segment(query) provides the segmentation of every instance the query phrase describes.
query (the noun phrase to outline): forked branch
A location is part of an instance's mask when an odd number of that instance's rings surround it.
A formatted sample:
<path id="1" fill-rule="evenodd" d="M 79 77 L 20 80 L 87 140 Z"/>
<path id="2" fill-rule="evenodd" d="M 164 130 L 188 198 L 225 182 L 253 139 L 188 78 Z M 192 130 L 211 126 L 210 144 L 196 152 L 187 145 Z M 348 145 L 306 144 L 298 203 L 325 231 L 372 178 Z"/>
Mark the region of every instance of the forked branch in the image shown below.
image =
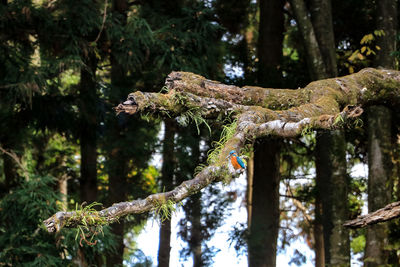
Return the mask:
<path id="1" fill-rule="evenodd" d="M 271 89 L 246 86 L 241 88 L 212 81 L 195 74 L 184 72 L 172 72 L 166 80 L 167 93 L 153 93 L 135 92 L 130 94 L 127 100 L 116 108 L 117 113 L 124 112 L 130 114 L 140 113 L 161 116 L 177 117 L 189 114 L 198 118 L 216 120 L 229 116 L 234 117 L 235 127 L 233 134 L 225 141 L 212 162 L 192 179 L 184 182 L 173 190 L 168 192 L 151 195 L 146 198 L 127 202 L 117 203 L 110 207 L 100 211 L 95 215 L 102 217 L 101 221 L 110 222 L 124 215 L 147 212 L 154 209 L 170 201 L 176 203 L 193 194 L 215 181 L 226 181 L 238 175 L 230 166 L 226 157 L 232 149 L 241 153 L 247 144 L 252 144 L 255 139 L 270 135 L 285 137 L 295 137 L 301 134 L 305 128 L 316 129 L 333 129 L 340 128 L 353 123 L 363 112 L 363 106 L 373 103 L 385 103 L 390 102 L 395 104 L 399 102 L 400 78 L 400 72 L 389 70 L 365 69 L 358 73 L 342 77 L 312 82 L 305 88 L 296 90 L 286 89 Z M 43 222 L 50 232 L 57 231 L 63 227 L 73 227 L 82 223 L 77 219 L 76 212 L 59 212 Z"/>

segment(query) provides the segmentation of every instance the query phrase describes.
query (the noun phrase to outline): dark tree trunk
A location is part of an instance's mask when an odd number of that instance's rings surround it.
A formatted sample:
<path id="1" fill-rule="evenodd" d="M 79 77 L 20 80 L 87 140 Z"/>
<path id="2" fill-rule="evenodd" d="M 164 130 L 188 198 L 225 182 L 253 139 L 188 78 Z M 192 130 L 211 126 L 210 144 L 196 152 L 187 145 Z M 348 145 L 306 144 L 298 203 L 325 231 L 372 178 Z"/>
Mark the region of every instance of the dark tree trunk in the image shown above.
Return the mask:
<path id="1" fill-rule="evenodd" d="M 246 198 L 247 218 L 247 223 L 249 229 L 251 227 L 252 207 L 253 188 L 254 168 L 254 153 L 252 152 L 248 161 L 247 162 L 247 179 Z"/>
<path id="2" fill-rule="evenodd" d="M 121 118 L 117 117 L 108 122 L 107 136 L 107 140 L 118 140 L 118 142 L 110 142 L 108 149 L 108 162 L 109 190 L 108 201 L 110 205 L 113 203 L 126 201 L 127 197 L 126 189 L 128 185 L 127 183 L 128 163 L 129 159 L 126 158 L 126 153 L 124 153 L 126 142 L 126 125 L 120 121 Z M 115 97 L 110 100 L 116 102 L 121 101 L 124 93 L 123 89 L 126 84 L 127 76 L 126 71 L 111 52 L 110 58 L 111 66 L 111 83 L 114 93 L 110 95 Z M 123 220 L 122 220 L 111 225 L 111 231 L 116 237 L 116 247 L 115 252 L 107 255 L 106 264 L 110 267 L 123 265 L 123 256 L 125 247 L 124 242 L 125 225 Z M 127 18 L 128 4 L 126 0 L 113 0 L 112 5 L 112 12 L 118 15 L 119 22 L 124 27 L 127 23 Z"/>
<path id="3" fill-rule="evenodd" d="M 191 253 L 192 251 L 193 261 L 193 267 L 201 267 L 205 266 L 204 261 L 202 255 L 202 247 L 203 237 L 201 229 L 202 229 L 201 218 L 202 203 L 201 202 L 201 192 L 190 197 L 187 204 L 190 206 L 190 214 L 186 214 L 191 225 L 190 232 L 190 237 L 189 244 Z"/>
<path id="4" fill-rule="evenodd" d="M 174 153 L 174 136 L 176 131 L 175 124 L 174 120 L 170 119 L 165 119 L 165 132 L 163 144 L 163 161 L 161 173 L 161 182 L 162 190 L 168 191 L 172 189 L 173 185 L 173 179 L 175 166 Z M 170 247 L 171 229 L 171 220 L 166 220 L 161 223 L 160 232 L 160 236 L 158 254 L 158 267 L 169 267 L 171 245 Z"/>
<path id="5" fill-rule="evenodd" d="M 391 191 L 387 184 L 390 180 L 392 168 L 391 159 L 391 114 L 389 109 L 383 106 L 370 106 L 368 113 L 368 165 L 369 169 L 368 182 L 368 211 L 371 212 L 381 208 L 390 202 L 391 196 Z M 389 256 L 384 247 L 388 244 L 388 228 L 386 224 L 381 224 L 367 228 L 367 233 L 365 253 L 365 266 L 371 267 L 385 265 Z"/>
<path id="6" fill-rule="evenodd" d="M 190 235 L 191 239 L 189 243 L 193 256 L 193 267 L 201 267 L 205 266 L 202 248 L 202 244 L 205 238 L 203 237 L 202 230 L 202 225 L 201 221 L 202 215 L 202 205 L 201 198 L 202 194 L 200 192 L 190 197 L 189 204 L 190 202 L 190 213 L 189 220 L 192 226 Z M 198 137 L 195 142 L 191 146 L 192 154 L 192 158 L 191 162 L 193 163 L 193 169 L 200 164 L 200 145 Z"/>
<path id="7" fill-rule="evenodd" d="M 396 51 L 397 22 L 397 0 L 378 0 L 377 3 L 377 29 L 384 31 L 385 35 L 377 38 L 377 44 L 381 49 L 377 53 L 377 57 L 374 65 L 387 68 L 395 68 L 395 57 L 390 54 Z"/>
<path id="8" fill-rule="evenodd" d="M 127 174 L 127 159 L 123 155 L 122 148 L 115 147 L 111 151 L 108 159 L 109 187 L 109 193 L 108 200 L 109 204 L 126 201 L 126 194 L 127 182 L 126 178 Z M 116 236 L 116 247 L 115 252 L 107 255 L 107 266 L 111 267 L 114 266 L 123 266 L 124 242 L 124 219 L 111 225 L 111 229 L 112 233 Z M 110 130 L 114 133 L 114 137 L 123 139 L 123 137 L 116 132 L 121 129 L 116 125 L 113 126 L 117 127 L 114 130 Z"/>
<path id="9" fill-rule="evenodd" d="M 346 145 L 343 131 L 334 131 L 330 133 L 319 133 L 317 139 L 316 153 L 317 193 L 317 197 L 320 201 L 322 205 L 322 216 L 320 217 L 323 226 L 325 257 L 325 261 L 328 266 L 350 266 L 350 248 L 349 233 L 347 229 L 343 228 L 342 224 L 348 219 L 348 203 L 347 199 L 348 189 L 348 184 L 346 170 Z"/>
<path id="10" fill-rule="evenodd" d="M 96 77 L 97 61 L 96 56 L 91 52 L 85 62 L 86 66 L 82 68 L 81 72 L 79 98 L 80 125 L 80 142 L 81 158 L 80 197 L 82 202 L 86 201 L 88 203 L 94 202 L 97 197 L 97 138 L 96 134 L 97 126 L 97 101 L 98 103 L 97 94 Z"/>
<path id="11" fill-rule="evenodd" d="M 320 52 L 323 59 L 326 71 L 327 77 L 335 77 L 338 75 L 336 57 L 336 51 L 335 44 L 333 26 L 332 15 L 331 0 L 311 0 L 311 13 L 312 25 L 313 25 Z"/>
<path id="12" fill-rule="evenodd" d="M 317 39 L 316 34 L 308 13 L 309 13 L 305 4 L 304 0 L 291 0 L 290 3 L 297 22 L 298 24 L 299 30 L 303 38 L 303 41 L 306 52 L 306 56 L 307 66 L 308 67 L 310 76 L 312 80 L 317 80 L 321 79 L 326 78 L 327 73 L 325 65 L 320 49 Z"/>
<path id="13" fill-rule="evenodd" d="M 258 140 L 262 142 L 255 146 L 254 159 L 254 174 L 253 185 L 252 212 L 250 232 L 249 243 L 249 266 L 254 267 L 270 267 L 276 265 L 277 240 L 279 229 L 279 219 L 280 215 L 279 206 L 280 163 L 279 151 L 281 146 L 277 140 Z"/>
<path id="14" fill-rule="evenodd" d="M 391 190 L 388 186 L 391 180 L 392 172 L 391 123 L 391 112 L 386 106 L 371 106 L 368 111 L 368 165 L 369 169 L 368 182 L 368 208 L 369 212 L 376 210 L 383 207 L 391 201 Z M 377 44 L 381 49 L 378 51 L 375 65 L 388 68 L 395 68 L 395 60 L 391 53 L 396 50 L 397 14 L 397 0 L 381 0 L 377 2 L 377 29 L 384 30 L 385 35 L 377 39 Z M 388 253 L 384 248 L 388 243 L 388 228 L 387 224 L 381 224 L 367 228 L 366 244 L 365 251 L 365 266 L 370 267 L 384 265 L 388 263 Z"/>
<path id="15" fill-rule="evenodd" d="M 322 223 L 324 246 L 324 256 L 326 265 L 331 266 L 350 266 L 350 243 L 348 230 L 342 227 L 343 222 L 348 219 L 348 183 L 346 157 L 346 143 L 343 130 L 326 133 L 321 133 L 317 141 L 316 161 L 317 175 L 316 185 L 318 194 L 316 200 L 322 202 L 315 204 L 322 207 L 322 214 L 320 222 L 315 223 Z M 311 0 L 311 15 L 313 25 L 321 55 L 324 61 L 326 73 L 324 78 L 333 77 L 337 77 L 337 69 L 335 45 L 332 20 L 331 0 Z M 332 194 L 333 190 L 337 193 Z M 320 229 L 316 229 L 318 233 Z"/>
<path id="16" fill-rule="evenodd" d="M 249 226 L 250 232 L 248 248 L 249 248 L 248 260 L 249 266 L 253 267 L 264 266 L 276 266 L 277 239 L 279 232 L 279 207 L 280 159 L 280 144 L 275 140 L 263 140 L 260 144 L 256 145 L 253 162 L 254 166 L 253 176 L 247 179 L 252 182 L 252 188 L 247 191 L 253 194 L 248 196 L 252 206 L 248 208 L 249 212 Z M 267 1 L 259 0 L 260 16 L 259 35 L 257 51 L 259 60 L 258 79 L 258 85 L 263 86 L 273 86 L 277 87 L 281 85 L 282 75 L 279 69 L 282 58 L 282 46 L 284 25 L 283 14 L 283 7 L 284 1 L 266 0 Z"/>
<path id="17" fill-rule="evenodd" d="M 8 155 L 4 153 L 3 153 L 2 159 L 3 157 L 3 168 L 5 179 L 5 185 L 6 191 L 17 185 L 17 173 L 16 164 L 12 158 Z"/>
<path id="18" fill-rule="evenodd" d="M 276 0 L 259 0 L 260 14 L 260 22 L 259 27 L 258 48 L 257 46 L 259 62 L 258 73 L 258 86 L 266 86 L 274 88 L 281 87 L 282 75 L 280 68 L 282 57 L 284 23 L 283 8 L 284 1 Z"/>
<path id="19" fill-rule="evenodd" d="M 324 243 L 323 226 L 322 215 L 323 217 L 322 210 L 322 202 L 321 195 L 317 193 L 316 197 L 315 210 L 315 219 L 313 227 L 314 242 L 315 260 L 315 267 L 324 267 L 325 265 L 325 250 Z"/>
<path id="20" fill-rule="evenodd" d="M 316 245 L 316 266 L 323 266 L 320 260 L 324 258 L 327 265 L 350 265 L 350 252 L 349 233 L 341 225 L 344 221 L 348 219 L 347 192 L 348 188 L 347 180 L 345 150 L 346 146 L 343 132 L 337 131 L 332 133 L 319 133 L 317 140 L 316 162 L 317 174 L 316 186 L 317 190 L 316 203 L 316 219 L 314 229 L 314 233 Z M 311 0 L 311 20 L 308 14 L 305 4 L 303 0 L 292 0 L 292 6 L 302 34 L 305 45 L 312 80 L 333 77 L 337 76 L 337 71 L 334 36 L 333 29 L 331 7 L 331 2 L 328 0 Z M 338 187 L 334 189 L 339 193 L 332 195 L 332 184 Z M 320 236 L 322 231 L 324 237 Z M 323 245 L 319 244 L 323 241 Z"/>

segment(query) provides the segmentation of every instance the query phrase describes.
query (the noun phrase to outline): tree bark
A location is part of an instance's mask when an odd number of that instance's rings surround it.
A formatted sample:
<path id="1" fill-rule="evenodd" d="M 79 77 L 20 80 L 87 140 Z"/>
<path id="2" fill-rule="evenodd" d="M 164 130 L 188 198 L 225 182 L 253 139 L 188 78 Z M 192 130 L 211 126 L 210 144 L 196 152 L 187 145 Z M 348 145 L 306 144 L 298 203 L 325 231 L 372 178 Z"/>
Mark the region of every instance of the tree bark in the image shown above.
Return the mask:
<path id="1" fill-rule="evenodd" d="M 333 26 L 331 0 L 312 0 L 310 9 L 311 13 L 311 17 L 312 25 L 314 29 L 320 53 L 324 63 L 326 72 L 323 78 L 336 77 L 338 73 L 337 69 L 336 54 L 336 48 L 335 44 Z"/>
<path id="2" fill-rule="evenodd" d="M 107 147 L 107 168 L 109 177 L 108 204 L 121 202 L 126 200 L 127 196 L 127 184 L 128 163 L 129 159 L 126 158 L 127 153 L 123 153 L 126 151 L 127 138 L 126 125 L 121 122 L 121 118 L 117 118 L 109 122 L 107 132 L 106 139 L 109 143 Z M 114 252 L 109 252 L 106 258 L 106 263 L 108 267 L 117 266 L 123 266 L 123 259 L 125 246 L 124 243 L 125 225 L 124 220 L 111 224 L 111 231 L 116 237 L 116 244 Z M 122 92 L 122 88 L 126 85 L 127 75 L 126 71 L 123 66 L 119 63 L 115 55 L 111 52 L 110 56 L 111 70 L 111 83 L 114 93 L 110 95 L 110 101 L 120 101 Z M 126 26 L 127 22 L 127 12 L 129 7 L 127 0 L 112 0 L 112 11 L 116 18 L 122 26 Z M 118 140 L 118 142 L 109 142 L 109 140 Z"/>
<path id="3" fill-rule="evenodd" d="M 387 204 L 391 201 L 391 189 L 389 186 L 392 176 L 391 123 L 391 113 L 390 109 L 382 105 L 377 106 L 371 106 L 368 111 L 368 146 L 367 144 L 369 173 L 368 178 L 368 208 L 369 212 L 373 211 Z M 385 35 L 377 39 L 377 45 L 381 48 L 377 54 L 375 65 L 390 68 L 395 68 L 395 59 L 391 54 L 396 48 L 397 16 L 397 0 L 383 0 L 377 2 L 377 29 L 384 31 Z M 365 266 L 370 267 L 388 264 L 388 252 L 384 249 L 388 242 L 388 226 L 385 224 L 370 227 L 367 229 L 365 253 Z"/>
<path id="4" fill-rule="evenodd" d="M 247 161 L 247 170 L 246 168 L 247 174 L 247 181 L 246 198 L 247 218 L 247 226 L 250 230 L 251 225 L 252 209 L 253 187 L 254 167 L 254 152 L 250 152 L 252 153 Z"/>
<path id="5" fill-rule="evenodd" d="M 375 66 L 379 67 L 377 66 L 388 68 L 395 68 L 396 65 L 395 58 L 392 54 L 396 49 L 397 25 L 397 11 L 398 9 L 396 0 L 378 0 L 377 3 L 377 30 L 383 30 L 385 35 L 377 38 L 377 45 L 381 48 L 377 52 L 377 56 L 375 62 Z"/>
<path id="6" fill-rule="evenodd" d="M 58 178 L 58 186 L 61 196 L 61 201 L 62 207 L 64 211 L 67 211 L 68 205 L 68 182 L 67 182 L 69 178 L 67 174 L 63 174 L 62 176 Z"/>
<path id="7" fill-rule="evenodd" d="M 201 213 L 202 207 L 201 198 L 202 194 L 200 192 L 190 197 L 189 201 L 190 209 L 191 209 L 188 218 L 191 224 L 189 245 L 192 253 L 193 259 L 193 267 L 201 267 L 205 266 L 205 265 L 202 253 L 202 243 L 204 239 L 203 237 L 202 230 L 203 227 L 201 223 Z"/>
<path id="8" fill-rule="evenodd" d="M 315 267 L 324 267 L 325 265 L 325 249 L 323 222 L 322 215 L 323 217 L 322 207 L 322 203 L 321 194 L 317 193 L 316 197 L 315 206 L 315 218 L 313 228 L 314 242 L 315 242 L 314 246 L 315 256 Z"/>
<path id="9" fill-rule="evenodd" d="M 324 257 L 326 265 L 350 265 L 350 250 L 349 235 L 348 231 L 342 229 L 342 224 L 347 218 L 348 207 L 347 206 L 347 182 L 344 132 L 337 132 L 335 133 L 318 133 L 316 156 L 316 165 L 317 173 L 316 186 L 317 190 L 316 203 L 316 219 L 314 227 L 314 233 L 316 245 L 316 266 L 325 266 L 320 262 Z M 335 77 L 337 73 L 336 56 L 332 19 L 331 4 L 329 0 L 312 0 L 310 9 L 311 19 L 309 16 L 304 1 L 300 0 L 292 1 L 294 10 L 306 48 L 309 66 L 311 70 L 311 78 L 322 78 Z M 337 185 L 339 194 L 332 196 L 331 184 Z M 324 237 L 318 236 L 323 232 Z M 323 239 L 324 245 L 320 244 Z"/>
<path id="10" fill-rule="evenodd" d="M 175 122 L 171 119 L 165 119 L 165 132 L 163 144 L 163 161 L 161 173 L 161 182 L 162 190 L 171 190 L 173 187 L 174 172 L 175 168 L 174 151 L 175 138 L 174 138 L 176 130 L 175 129 Z M 171 231 L 171 220 L 165 220 L 161 222 L 160 232 L 160 236 L 158 254 L 158 267 L 169 267 L 171 245 L 170 247 Z"/>
<path id="11" fill-rule="evenodd" d="M 302 36 L 306 52 L 306 56 L 307 64 L 309 70 L 310 76 L 312 80 L 316 80 L 326 78 L 327 71 L 325 65 L 320 49 L 316 35 L 306 6 L 304 0 L 291 0 L 290 3 L 298 24 L 299 29 Z"/>
<path id="12" fill-rule="evenodd" d="M 202 217 L 203 206 L 201 199 L 203 193 L 200 192 L 191 196 L 189 201 L 190 205 L 190 215 L 188 216 L 192 226 L 190 230 L 191 231 L 189 245 L 193 255 L 193 267 L 201 267 L 205 266 L 203 254 L 202 244 L 205 240 L 203 232 Z M 195 142 L 190 146 L 192 151 L 191 160 L 192 166 L 191 166 L 193 170 L 199 165 L 201 153 L 200 152 L 200 145 L 199 138 L 196 138 Z"/>
<path id="13" fill-rule="evenodd" d="M 126 194 L 127 182 L 126 178 L 127 174 L 127 160 L 124 156 L 122 148 L 117 145 L 109 152 L 107 166 L 108 164 L 109 183 L 109 187 L 108 204 L 116 203 L 121 202 L 126 200 Z M 108 254 L 106 260 L 107 266 L 123 266 L 123 257 L 125 245 L 124 244 L 124 229 L 125 225 L 123 220 L 116 222 L 111 225 L 111 232 L 116 236 L 116 242 L 115 251 Z M 120 133 L 119 135 L 119 130 L 122 131 L 118 125 L 113 125 L 116 127 L 108 134 L 112 134 L 116 138 L 120 138 L 119 141 L 124 138 Z"/>
<path id="14" fill-rule="evenodd" d="M 167 267 L 169 266 L 170 256 L 171 244 L 170 246 L 171 232 L 171 222 L 170 220 L 166 220 L 162 222 L 161 223 L 159 235 L 159 239 L 158 258 L 158 266 L 161 267 Z"/>
<path id="15" fill-rule="evenodd" d="M 336 131 L 318 134 L 317 141 L 316 161 L 317 175 L 316 184 L 318 197 L 316 199 L 322 203 L 316 205 L 322 207 L 322 214 L 321 218 L 324 244 L 324 255 L 326 266 L 350 266 L 350 248 L 349 231 L 342 227 L 343 222 L 348 219 L 348 183 L 346 157 L 346 143 L 343 131 Z M 311 18 L 321 55 L 324 61 L 326 73 L 325 78 L 337 76 L 336 53 L 332 17 L 331 0 L 311 0 Z M 338 194 L 332 194 L 334 188 Z"/>
<path id="16" fill-rule="evenodd" d="M 275 88 L 281 87 L 282 75 L 280 68 L 282 57 L 284 23 L 283 6 L 285 1 L 277 0 L 259 0 L 260 15 L 258 45 L 257 50 L 259 61 L 257 74 L 258 74 L 257 84 L 260 86 L 277 87 Z"/>
<path id="17" fill-rule="evenodd" d="M 97 197 L 97 115 L 97 89 L 96 78 L 97 61 L 96 56 L 91 52 L 85 62 L 86 66 L 81 69 L 81 75 L 79 89 L 80 134 L 81 165 L 80 174 L 81 172 L 80 183 L 80 197 L 82 202 L 86 201 L 89 203 L 96 201 Z"/>
<path id="18" fill-rule="evenodd" d="M 3 160 L 3 170 L 5 178 L 5 185 L 6 191 L 10 190 L 11 189 L 17 185 L 17 172 L 16 165 L 13 159 L 8 155 L 4 153 L 3 154 L 2 158 Z"/>
<path id="19" fill-rule="evenodd" d="M 249 241 L 249 266 L 266 266 L 264 267 L 276 266 L 276 261 L 277 241 L 279 229 L 279 219 L 280 215 L 279 206 L 280 163 L 279 151 L 281 146 L 277 140 L 263 140 L 260 144 L 255 147 L 254 158 L 254 170 L 253 191 L 252 214 Z"/>
<path id="20" fill-rule="evenodd" d="M 368 182 L 368 211 L 372 212 L 384 206 L 390 202 L 391 196 L 391 191 L 388 187 L 388 182 L 390 181 L 392 168 L 391 159 L 391 114 L 389 109 L 383 106 L 370 106 L 368 113 L 368 165 L 369 169 Z M 388 226 L 386 224 L 373 226 L 367 229 L 367 233 L 365 253 L 365 264 L 369 267 L 383 265 L 387 263 L 388 255 L 384 248 L 388 243 Z"/>
<path id="21" fill-rule="evenodd" d="M 253 164 L 254 170 L 252 179 L 253 185 L 252 193 L 251 222 L 249 226 L 250 232 L 248 250 L 249 266 L 275 266 L 276 262 L 277 240 L 279 232 L 279 207 L 280 159 L 280 146 L 270 144 L 277 141 L 268 140 L 264 140 L 260 143 L 256 142 Z M 281 84 L 282 79 L 282 75 L 279 69 L 282 58 L 283 35 L 284 25 L 283 7 L 284 1 L 268 0 L 259 0 L 260 14 L 259 35 L 257 52 L 259 60 L 258 71 L 258 84 L 262 86 L 277 87 Z M 264 169 L 266 164 L 270 165 L 267 170 Z M 264 205 L 268 203 L 271 205 Z"/>
<path id="22" fill-rule="evenodd" d="M 342 225 L 348 217 L 348 204 L 347 200 L 348 186 L 346 171 L 346 160 L 345 141 L 343 131 L 334 131 L 330 133 L 319 133 L 316 149 L 316 172 L 317 196 L 320 200 L 322 207 L 322 216 L 320 217 L 323 227 L 325 255 L 325 264 L 335 266 L 350 266 L 350 243 L 348 230 L 344 229 Z"/>
<path id="23" fill-rule="evenodd" d="M 354 228 L 360 228 L 384 222 L 395 219 L 399 217 L 400 217 L 400 201 L 398 202 L 391 203 L 380 209 L 369 213 L 365 215 L 360 216 L 355 219 L 347 221 L 344 224 L 345 227 Z"/>

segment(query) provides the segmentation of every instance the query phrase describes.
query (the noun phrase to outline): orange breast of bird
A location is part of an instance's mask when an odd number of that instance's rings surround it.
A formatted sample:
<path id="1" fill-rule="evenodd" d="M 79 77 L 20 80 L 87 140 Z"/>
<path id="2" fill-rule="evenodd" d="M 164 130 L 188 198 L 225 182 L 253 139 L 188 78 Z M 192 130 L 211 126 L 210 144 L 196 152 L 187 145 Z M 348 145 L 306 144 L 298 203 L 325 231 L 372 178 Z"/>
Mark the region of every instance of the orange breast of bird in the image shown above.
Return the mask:
<path id="1" fill-rule="evenodd" d="M 237 160 L 238 159 L 234 156 L 231 157 L 231 162 L 234 168 L 237 169 L 241 169 L 241 167 Z"/>

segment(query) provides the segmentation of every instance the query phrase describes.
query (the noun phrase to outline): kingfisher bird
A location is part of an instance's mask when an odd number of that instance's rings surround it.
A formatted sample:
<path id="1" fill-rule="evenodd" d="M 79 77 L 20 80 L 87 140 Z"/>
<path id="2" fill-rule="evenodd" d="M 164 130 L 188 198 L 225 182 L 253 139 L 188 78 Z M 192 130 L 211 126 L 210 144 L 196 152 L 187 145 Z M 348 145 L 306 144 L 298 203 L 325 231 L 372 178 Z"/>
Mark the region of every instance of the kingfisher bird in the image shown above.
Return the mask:
<path id="1" fill-rule="evenodd" d="M 246 167 L 243 161 L 238 155 L 235 150 L 232 150 L 229 155 L 228 157 L 230 157 L 231 163 L 234 168 L 235 169 L 237 170 L 242 169 L 246 169 Z"/>

